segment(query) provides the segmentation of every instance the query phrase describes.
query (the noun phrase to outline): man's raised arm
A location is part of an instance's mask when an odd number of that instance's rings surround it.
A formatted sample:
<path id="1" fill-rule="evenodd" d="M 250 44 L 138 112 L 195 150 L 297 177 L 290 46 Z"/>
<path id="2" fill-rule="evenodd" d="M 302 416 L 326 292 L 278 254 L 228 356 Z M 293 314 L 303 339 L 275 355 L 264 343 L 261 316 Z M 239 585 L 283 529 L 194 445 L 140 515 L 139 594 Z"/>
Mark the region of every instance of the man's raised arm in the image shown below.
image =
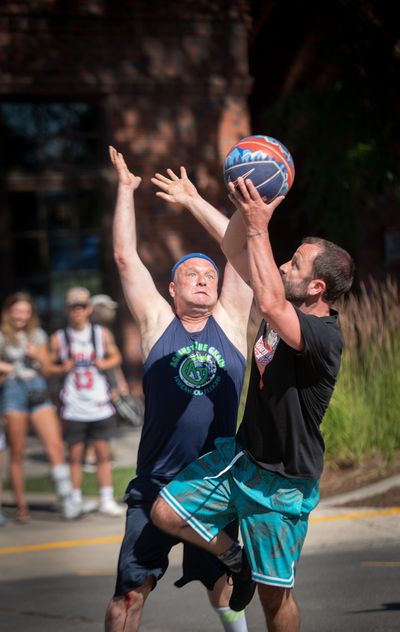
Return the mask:
<path id="1" fill-rule="evenodd" d="M 237 209 L 232 216 L 225 232 L 221 247 L 225 255 L 228 260 L 245 282 L 249 282 L 250 278 L 248 266 L 247 238 L 246 233 L 246 227 L 241 214 Z"/>
<path id="2" fill-rule="evenodd" d="M 147 340 L 148 333 L 156 330 L 158 335 L 167 325 L 174 315 L 169 304 L 158 291 L 149 272 L 138 255 L 134 195 L 142 179 L 130 172 L 121 153 L 117 152 L 115 148 L 109 147 L 110 158 L 118 176 L 118 186 L 113 225 L 113 238 L 114 256 L 119 272 L 125 297 L 130 310 L 139 326 L 142 337 L 142 343 L 144 356 L 151 346 L 154 340 Z"/>

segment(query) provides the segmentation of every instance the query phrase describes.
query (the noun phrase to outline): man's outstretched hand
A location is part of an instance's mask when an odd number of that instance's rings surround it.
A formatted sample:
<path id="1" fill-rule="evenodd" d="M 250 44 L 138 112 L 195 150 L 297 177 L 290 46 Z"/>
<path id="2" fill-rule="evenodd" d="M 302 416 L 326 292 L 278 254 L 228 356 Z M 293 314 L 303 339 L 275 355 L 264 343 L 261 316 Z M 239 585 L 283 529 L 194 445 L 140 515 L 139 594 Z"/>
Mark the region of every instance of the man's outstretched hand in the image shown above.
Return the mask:
<path id="1" fill-rule="evenodd" d="M 180 169 L 180 178 L 170 169 L 166 170 L 168 177 L 158 173 L 151 179 L 152 183 L 158 187 L 162 191 L 157 191 L 156 195 L 165 200 L 172 203 L 178 203 L 184 205 L 192 198 L 198 195 L 197 189 L 189 179 L 186 170 L 183 166 Z"/>
<path id="2" fill-rule="evenodd" d="M 141 182 L 142 178 L 131 173 L 128 168 L 125 162 L 123 155 L 117 151 L 113 146 L 109 146 L 109 153 L 111 161 L 118 175 L 118 180 L 119 184 L 129 187 L 134 191 L 138 188 Z"/>

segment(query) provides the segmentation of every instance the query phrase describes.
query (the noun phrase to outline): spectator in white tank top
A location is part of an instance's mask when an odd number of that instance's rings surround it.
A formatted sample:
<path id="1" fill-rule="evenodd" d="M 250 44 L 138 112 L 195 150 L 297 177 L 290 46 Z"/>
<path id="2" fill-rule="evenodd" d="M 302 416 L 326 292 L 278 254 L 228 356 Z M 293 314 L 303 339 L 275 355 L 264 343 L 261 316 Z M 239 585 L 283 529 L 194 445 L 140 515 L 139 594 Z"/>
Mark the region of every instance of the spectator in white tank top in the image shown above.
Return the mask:
<path id="1" fill-rule="evenodd" d="M 105 372 L 120 365 L 121 357 L 110 330 L 98 325 L 93 326 L 90 322 L 91 307 L 89 290 L 81 287 L 73 287 L 68 290 L 66 297 L 66 307 L 68 315 L 68 326 L 52 335 L 50 345 L 53 357 L 52 374 L 64 376 L 64 383 L 60 395 L 61 405 L 61 417 L 65 425 L 65 439 L 69 450 L 74 502 L 86 512 L 98 507 L 92 503 L 83 503 L 81 489 L 83 476 L 82 465 L 86 443 L 92 443 L 95 451 L 97 466 L 97 477 L 100 495 L 99 512 L 118 517 L 124 514 L 124 508 L 115 501 L 112 479 L 111 444 L 115 426 L 115 411 L 110 398 L 110 391 Z"/>

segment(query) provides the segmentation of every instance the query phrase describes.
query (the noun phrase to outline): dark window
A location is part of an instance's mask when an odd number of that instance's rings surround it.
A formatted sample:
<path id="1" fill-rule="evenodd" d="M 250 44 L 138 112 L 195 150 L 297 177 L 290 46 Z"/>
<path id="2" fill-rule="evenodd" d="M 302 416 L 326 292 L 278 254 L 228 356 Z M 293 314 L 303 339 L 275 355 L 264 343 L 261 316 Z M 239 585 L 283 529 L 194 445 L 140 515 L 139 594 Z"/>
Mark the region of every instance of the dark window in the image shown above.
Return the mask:
<path id="1" fill-rule="evenodd" d="M 72 103 L 38 103 L 9 102 L 0 104 L 0 125 L 2 129 L 4 155 L 6 159 L 7 168 L 24 168 L 30 171 L 38 171 L 45 168 L 58 169 L 68 166 L 79 166 L 86 165 L 91 168 L 95 167 L 99 160 L 99 148 L 98 144 L 100 123 L 100 114 L 99 107 L 92 104 L 76 102 Z"/>
<path id="2" fill-rule="evenodd" d="M 6 207 L 8 234 L 0 237 L 8 243 L 12 253 L 10 260 L 3 259 L 3 266 L 7 264 L 10 272 L 9 291 L 24 289 L 34 293 L 44 322 L 50 329 L 64 321 L 64 292 L 73 284 L 85 284 L 93 291 L 102 291 L 102 252 L 104 196 L 100 171 L 105 155 L 102 139 L 101 107 L 97 104 L 81 102 L 58 102 L 35 103 L 14 100 L 0 103 L 0 167 L 4 189 L 2 198 Z"/>

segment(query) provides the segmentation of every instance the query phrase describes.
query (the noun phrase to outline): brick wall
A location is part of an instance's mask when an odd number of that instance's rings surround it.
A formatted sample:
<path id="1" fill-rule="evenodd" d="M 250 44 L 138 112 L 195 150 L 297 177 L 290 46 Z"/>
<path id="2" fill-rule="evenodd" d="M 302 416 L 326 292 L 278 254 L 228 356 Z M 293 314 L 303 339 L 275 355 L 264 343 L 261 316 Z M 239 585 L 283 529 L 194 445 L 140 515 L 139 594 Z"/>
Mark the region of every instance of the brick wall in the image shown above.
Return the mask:
<path id="1" fill-rule="evenodd" d="M 223 263 L 218 249 L 182 208 L 170 208 L 156 197 L 149 179 L 156 172 L 185 165 L 192 179 L 210 201 L 227 211 L 227 201 L 222 179 L 223 155 L 236 140 L 250 132 L 247 99 L 251 86 L 247 63 L 248 2 L 244 0 L 176 0 L 172 3 L 162 1 L 31 0 L 0 3 L 0 98 L 93 98 L 104 106 L 104 128 L 99 131 L 105 141 L 101 176 L 107 203 L 105 226 L 110 228 L 114 195 L 113 173 L 107 162 L 107 145 L 112 144 L 123 152 L 131 169 L 143 177 L 143 184 L 137 196 L 139 251 L 161 290 L 166 292 L 170 268 L 176 258 L 191 250 L 204 250 Z M 126 309 L 122 306 L 120 322 L 125 357 L 133 371 L 139 371 L 140 362 L 136 330 L 130 322 Z M 107 254 L 108 278 L 118 282 L 111 252 L 110 233 L 108 229 Z"/>

